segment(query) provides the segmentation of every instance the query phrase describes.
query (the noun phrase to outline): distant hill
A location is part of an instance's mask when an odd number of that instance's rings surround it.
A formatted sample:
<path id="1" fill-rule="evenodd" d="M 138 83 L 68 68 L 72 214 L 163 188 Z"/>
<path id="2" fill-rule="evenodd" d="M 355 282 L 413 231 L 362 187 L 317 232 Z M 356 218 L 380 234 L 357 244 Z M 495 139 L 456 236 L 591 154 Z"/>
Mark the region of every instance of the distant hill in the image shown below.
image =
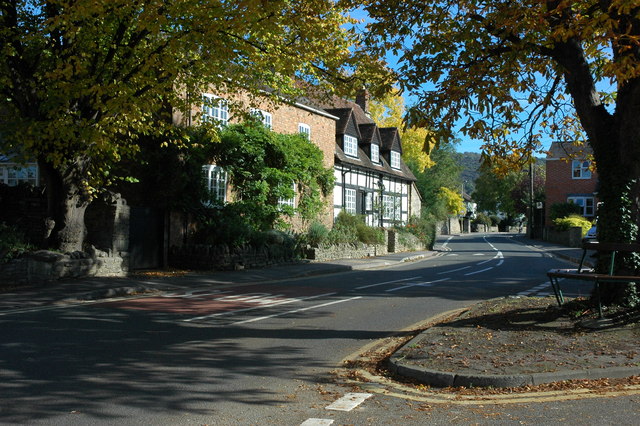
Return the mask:
<path id="1" fill-rule="evenodd" d="M 463 153 L 456 153 L 456 160 L 462 168 L 461 179 L 465 184 L 465 193 L 471 194 L 475 188 L 475 182 L 479 175 L 479 169 L 481 158 L 481 153 L 465 152 Z"/>

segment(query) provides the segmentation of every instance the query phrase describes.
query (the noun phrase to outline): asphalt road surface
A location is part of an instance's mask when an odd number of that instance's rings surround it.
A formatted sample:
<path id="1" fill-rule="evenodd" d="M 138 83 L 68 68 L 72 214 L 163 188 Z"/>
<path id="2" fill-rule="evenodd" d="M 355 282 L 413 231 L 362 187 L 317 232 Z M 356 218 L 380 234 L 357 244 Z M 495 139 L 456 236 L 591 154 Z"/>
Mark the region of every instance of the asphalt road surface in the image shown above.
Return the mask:
<path id="1" fill-rule="evenodd" d="M 389 268 L 330 275 L 258 285 L 196 288 L 151 296 L 38 309 L 27 312 L 0 311 L 0 423 L 37 425 L 114 424 L 275 425 L 489 424 L 638 424 L 640 396 L 634 393 L 567 400 L 560 395 L 533 396 L 519 401 L 458 403 L 431 401 L 426 394 L 401 392 L 391 384 L 375 384 L 377 391 L 352 393 L 352 389 L 333 374 L 345 358 L 371 344 L 394 335 L 434 315 L 485 299 L 513 295 L 548 295 L 551 291 L 545 275 L 546 269 L 566 265 L 503 235 L 474 234 L 440 239 L 438 256 Z M 568 288 L 565 295 L 576 295 L 581 290 Z"/>

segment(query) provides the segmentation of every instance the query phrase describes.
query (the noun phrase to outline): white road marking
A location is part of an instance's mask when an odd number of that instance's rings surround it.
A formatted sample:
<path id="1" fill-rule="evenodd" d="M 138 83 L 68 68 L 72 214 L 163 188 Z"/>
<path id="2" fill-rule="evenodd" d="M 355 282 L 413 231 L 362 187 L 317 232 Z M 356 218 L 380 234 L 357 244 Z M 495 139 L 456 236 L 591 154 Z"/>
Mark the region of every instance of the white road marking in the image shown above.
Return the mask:
<path id="1" fill-rule="evenodd" d="M 325 408 L 328 410 L 345 411 L 350 411 L 359 405 L 367 399 L 373 395 L 369 393 L 347 393 L 341 398 L 337 400 L 333 403 Z"/>
<path id="2" fill-rule="evenodd" d="M 269 305 L 261 304 L 257 306 L 234 310 L 217 313 L 203 316 L 186 319 L 182 320 L 185 322 L 197 321 L 209 319 L 214 317 L 230 315 L 238 313 L 243 312 L 259 309 L 266 307 L 270 307 L 282 305 L 297 302 L 318 298 L 330 296 L 337 294 L 336 292 L 332 292 L 301 298 L 288 298 L 283 300 L 279 302 L 275 302 Z"/>
<path id="3" fill-rule="evenodd" d="M 532 294 L 537 293 L 544 289 L 551 286 L 551 283 L 548 281 L 531 288 L 527 290 L 522 291 L 516 294 L 519 296 L 527 296 Z M 563 280 L 565 279 L 561 279 L 559 280 Z"/>
<path id="4" fill-rule="evenodd" d="M 334 420 L 326 419 L 325 419 L 312 418 L 308 419 L 299 426 L 326 426 L 334 424 Z"/>
<path id="5" fill-rule="evenodd" d="M 472 267 L 470 266 L 467 266 L 463 267 L 451 270 L 440 272 L 436 274 L 438 275 L 447 274 L 449 273 L 461 271 Z"/>
<path id="6" fill-rule="evenodd" d="M 482 253 L 474 253 L 473 256 L 483 256 L 486 254 Z"/>
<path id="7" fill-rule="evenodd" d="M 160 297 L 171 298 L 191 298 L 207 296 L 217 295 L 229 293 L 232 291 L 213 290 L 207 289 L 193 289 L 191 290 L 173 293 L 169 293 L 161 294 Z"/>
<path id="8" fill-rule="evenodd" d="M 362 296 L 358 296 L 347 299 L 338 300 L 322 304 L 304 308 L 279 313 L 250 319 L 233 323 L 233 325 L 245 324 L 259 321 L 276 317 L 309 310 L 314 309 L 345 302 L 356 300 L 362 298 Z"/>
<path id="9" fill-rule="evenodd" d="M 405 279 L 402 279 L 373 284 L 359 287 L 356 287 L 355 290 L 360 290 L 373 287 L 389 284 L 399 282 L 407 281 L 417 279 L 422 277 L 419 276 L 417 277 L 413 277 Z"/>
<path id="10" fill-rule="evenodd" d="M 451 278 L 444 278 L 438 280 L 425 282 L 415 283 L 409 284 L 404 286 L 398 287 L 391 289 L 386 290 L 386 292 L 391 292 L 417 286 L 426 287 L 430 287 L 432 284 L 440 282 L 449 280 Z"/>
<path id="11" fill-rule="evenodd" d="M 487 268 L 472 272 L 464 274 L 466 276 L 474 275 L 477 274 L 488 271 L 494 268 L 495 267 L 491 267 Z"/>

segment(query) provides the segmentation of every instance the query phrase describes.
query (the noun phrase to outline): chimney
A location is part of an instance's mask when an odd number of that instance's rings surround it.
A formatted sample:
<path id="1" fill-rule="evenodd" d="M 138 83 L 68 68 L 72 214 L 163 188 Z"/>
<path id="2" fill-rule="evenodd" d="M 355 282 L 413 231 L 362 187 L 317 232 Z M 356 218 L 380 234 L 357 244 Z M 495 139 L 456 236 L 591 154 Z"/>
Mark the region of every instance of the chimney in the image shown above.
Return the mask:
<path id="1" fill-rule="evenodd" d="M 357 93 L 355 102 L 360 106 L 367 116 L 369 116 L 368 106 L 370 98 L 369 92 L 364 87 Z"/>

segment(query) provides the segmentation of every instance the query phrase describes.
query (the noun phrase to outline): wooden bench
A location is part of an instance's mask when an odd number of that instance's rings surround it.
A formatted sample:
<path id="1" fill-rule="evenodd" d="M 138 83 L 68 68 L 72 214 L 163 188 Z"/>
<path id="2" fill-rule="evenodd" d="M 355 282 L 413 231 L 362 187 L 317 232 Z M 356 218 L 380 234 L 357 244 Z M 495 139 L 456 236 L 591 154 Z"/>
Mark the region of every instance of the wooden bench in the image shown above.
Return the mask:
<path id="1" fill-rule="evenodd" d="M 640 244 L 609 243 L 587 240 L 583 241 L 583 253 L 578 269 L 553 269 L 546 272 L 549 278 L 557 301 L 560 307 L 564 303 L 564 299 L 560 285 L 559 279 L 572 279 L 594 283 L 594 288 L 596 295 L 600 317 L 603 317 L 600 295 L 600 283 L 604 282 L 611 283 L 628 283 L 640 281 L 640 276 L 636 275 L 614 275 L 616 255 L 622 253 L 640 253 Z M 610 253 L 609 274 L 600 274 L 588 269 L 584 269 L 584 262 L 587 252 L 591 250 L 597 251 L 599 257 Z"/>

